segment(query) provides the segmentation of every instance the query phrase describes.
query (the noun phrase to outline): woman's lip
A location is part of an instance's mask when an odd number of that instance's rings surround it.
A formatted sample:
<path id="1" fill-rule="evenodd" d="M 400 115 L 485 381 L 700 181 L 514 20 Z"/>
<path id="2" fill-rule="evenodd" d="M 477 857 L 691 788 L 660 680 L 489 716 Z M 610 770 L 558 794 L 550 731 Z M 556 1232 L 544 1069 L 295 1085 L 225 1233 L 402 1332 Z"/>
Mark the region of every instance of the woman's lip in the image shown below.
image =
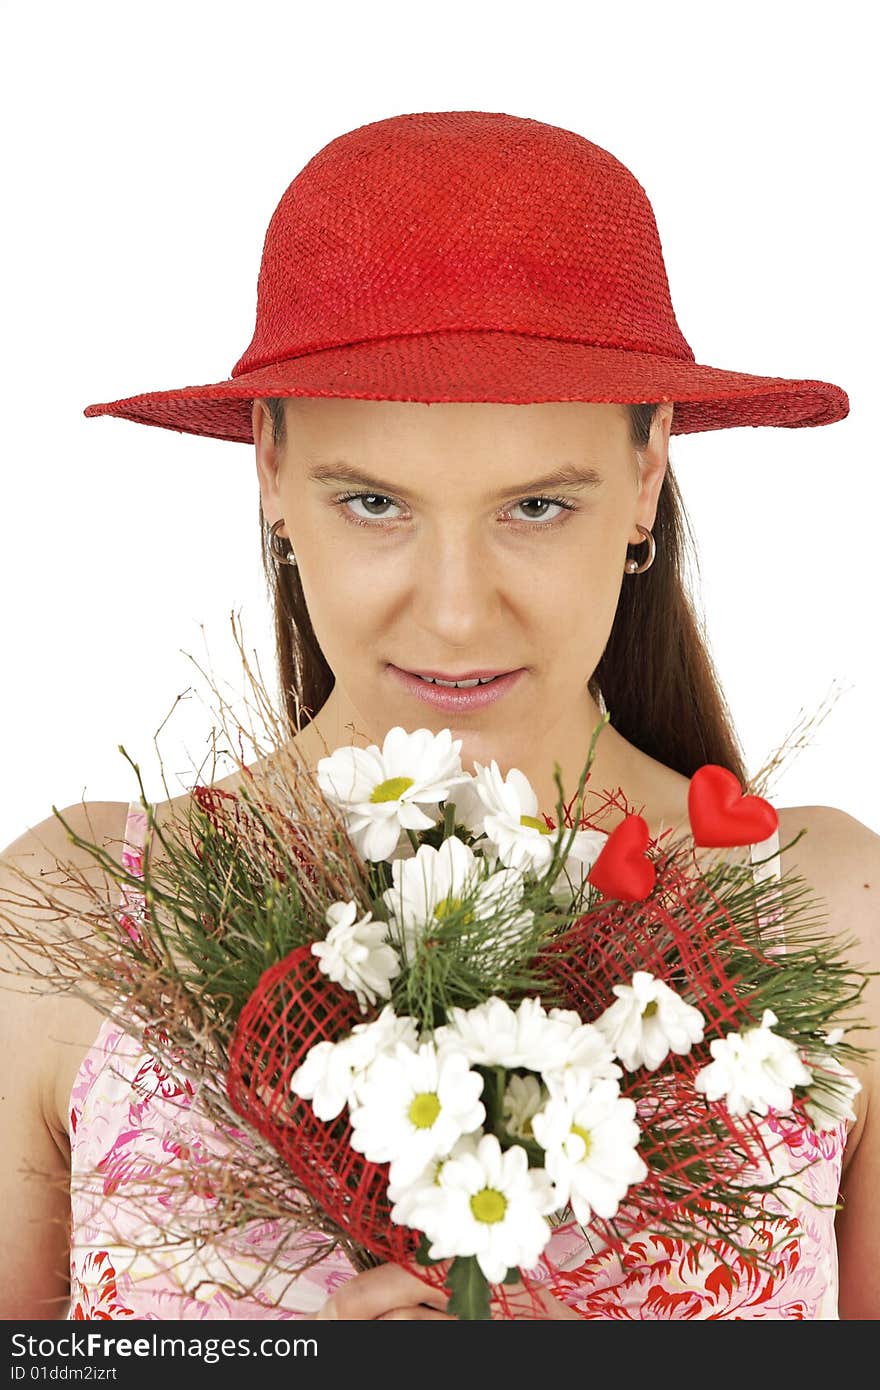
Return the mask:
<path id="1" fill-rule="evenodd" d="M 513 687 L 524 673 L 525 667 L 506 673 L 486 684 L 464 689 L 457 689 L 429 684 L 413 673 L 401 669 L 389 663 L 388 669 L 401 685 L 417 698 L 437 709 L 455 713 L 481 708 L 497 701 Z"/>
<path id="2" fill-rule="evenodd" d="M 510 668 L 500 668 L 496 669 L 482 669 L 463 674 L 455 675 L 432 670 L 408 670 L 407 674 L 429 677 L 447 681 L 461 681 L 479 678 L 484 679 L 510 673 Z"/>

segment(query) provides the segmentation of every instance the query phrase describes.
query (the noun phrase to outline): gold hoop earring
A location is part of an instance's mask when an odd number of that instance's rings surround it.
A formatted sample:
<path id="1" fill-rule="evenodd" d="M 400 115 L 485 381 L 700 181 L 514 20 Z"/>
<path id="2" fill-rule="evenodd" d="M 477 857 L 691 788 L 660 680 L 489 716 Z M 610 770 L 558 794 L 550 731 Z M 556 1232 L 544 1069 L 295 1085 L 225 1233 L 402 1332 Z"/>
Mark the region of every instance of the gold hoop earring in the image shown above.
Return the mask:
<path id="1" fill-rule="evenodd" d="M 635 559 L 627 559 L 624 568 L 626 574 L 631 575 L 640 574 L 647 570 L 653 564 L 656 553 L 656 545 L 651 531 L 637 523 L 636 524 L 649 546 L 649 553 L 647 558 L 640 566 Z"/>
<path id="2" fill-rule="evenodd" d="M 280 537 L 277 533 L 279 529 L 284 523 L 283 516 L 271 526 L 270 533 L 270 549 L 277 562 L 297 566 L 297 561 L 291 548 L 285 551 L 279 542 L 288 539 L 288 545 L 291 544 L 288 538 Z"/>

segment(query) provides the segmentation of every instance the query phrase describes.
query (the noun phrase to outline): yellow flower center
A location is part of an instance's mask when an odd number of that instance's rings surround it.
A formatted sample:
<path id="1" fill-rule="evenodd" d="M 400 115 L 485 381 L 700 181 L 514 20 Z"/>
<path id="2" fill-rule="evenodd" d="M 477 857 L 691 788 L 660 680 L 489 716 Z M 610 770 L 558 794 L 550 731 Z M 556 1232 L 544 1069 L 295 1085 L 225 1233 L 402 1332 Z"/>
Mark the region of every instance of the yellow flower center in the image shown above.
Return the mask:
<path id="1" fill-rule="evenodd" d="M 441 1108 L 438 1096 L 435 1092 L 418 1093 L 413 1099 L 409 1107 L 408 1116 L 414 1127 L 427 1129 L 433 1125 L 439 1114 Z"/>
<path id="2" fill-rule="evenodd" d="M 584 1159 L 589 1156 L 591 1148 L 591 1137 L 590 1132 L 577 1125 L 572 1125 L 571 1132 L 580 1138 L 584 1142 L 585 1148 Z"/>
<path id="3" fill-rule="evenodd" d="M 543 834 L 552 834 L 551 830 L 542 819 L 522 814 L 520 819 L 521 825 L 530 827 L 538 830 Z"/>
<path id="4" fill-rule="evenodd" d="M 496 1189 L 485 1188 L 472 1196 L 470 1200 L 470 1206 L 475 1219 L 486 1224 L 493 1224 L 503 1220 L 506 1211 L 507 1200 L 503 1194 Z"/>
<path id="5" fill-rule="evenodd" d="M 371 803 L 380 803 L 398 800 L 408 788 L 414 784 L 414 779 L 406 777 L 388 779 L 374 787 L 370 797 Z"/>
<path id="6" fill-rule="evenodd" d="M 461 910 L 462 898 L 449 895 L 447 898 L 435 904 L 434 913 L 435 918 L 442 920 L 446 915 L 454 913 Z M 473 921 L 473 912 L 467 912 L 463 919 L 464 923 L 469 923 Z"/>
<path id="7" fill-rule="evenodd" d="M 642 1018 L 652 1018 L 657 1014 L 659 1005 L 655 999 L 647 1003 L 643 1009 L 641 1014 Z"/>

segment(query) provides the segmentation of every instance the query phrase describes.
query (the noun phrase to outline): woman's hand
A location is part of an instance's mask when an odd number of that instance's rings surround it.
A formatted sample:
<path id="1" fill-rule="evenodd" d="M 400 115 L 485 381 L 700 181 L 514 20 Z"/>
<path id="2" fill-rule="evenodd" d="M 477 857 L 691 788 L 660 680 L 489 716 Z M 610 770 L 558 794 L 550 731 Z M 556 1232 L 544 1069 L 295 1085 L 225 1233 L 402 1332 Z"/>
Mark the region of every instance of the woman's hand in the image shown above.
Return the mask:
<path id="1" fill-rule="evenodd" d="M 317 1314 L 318 1319 L 366 1320 L 457 1320 L 445 1311 L 450 1294 L 442 1287 L 433 1287 L 397 1264 L 382 1264 L 354 1276 L 328 1299 Z"/>
<path id="2" fill-rule="evenodd" d="M 334 1293 L 324 1304 L 316 1316 L 320 1319 L 366 1320 L 458 1320 L 446 1311 L 449 1295 L 445 1288 L 430 1286 L 417 1276 L 397 1264 L 383 1264 L 356 1275 Z M 532 1299 L 520 1283 L 505 1290 L 509 1312 L 513 1312 L 515 1319 L 580 1320 L 580 1315 L 563 1302 L 542 1289 L 538 1295 L 544 1313 L 537 1313 Z M 493 1302 L 492 1317 L 501 1320 L 501 1309 Z M 434 1267 L 445 1273 L 449 1266 L 449 1262 Z"/>

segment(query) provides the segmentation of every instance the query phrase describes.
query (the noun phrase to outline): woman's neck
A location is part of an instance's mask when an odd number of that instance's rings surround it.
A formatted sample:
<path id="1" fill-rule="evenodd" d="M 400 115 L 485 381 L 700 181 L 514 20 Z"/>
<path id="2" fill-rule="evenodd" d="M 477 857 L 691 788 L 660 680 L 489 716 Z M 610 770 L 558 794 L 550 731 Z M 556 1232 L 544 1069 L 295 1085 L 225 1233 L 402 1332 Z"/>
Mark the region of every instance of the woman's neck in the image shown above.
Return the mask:
<path id="1" fill-rule="evenodd" d="M 603 724 L 596 739 L 593 761 L 585 784 L 582 815 L 609 833 L 623 818 L 628 809 L 644 815 L 653 838 L 663 829 L 687 829 L 687 791 L 689 779 L 649 757 L 620 735 L 610 722 Z M 559 764 L 565 804 L 572 803 L 572 819 L 577 811 L 577 789 L 594 733 L 604 716 L 588 694 L 576 720 L 560 721 L 558 728 L 542 726 L 540 742 L 529 756 L 521 756 L 513 763 L 527 778 L 536 793 L 539 811 L 555 820 L 559 792 L 553 777 L 554 762 Z M 355 711 L 343 706 L 335 689 L 316 716 L 287 746 L 311 768 L 341 745 L 365 748 L 384 740 L 362 727 Z M 466 771 L 474 770 L 464 755 L 461 762 Z M 503 776 L 510 769 L 499 762 Z M 479 759 L 486 765 L 490 757 Z"/>

